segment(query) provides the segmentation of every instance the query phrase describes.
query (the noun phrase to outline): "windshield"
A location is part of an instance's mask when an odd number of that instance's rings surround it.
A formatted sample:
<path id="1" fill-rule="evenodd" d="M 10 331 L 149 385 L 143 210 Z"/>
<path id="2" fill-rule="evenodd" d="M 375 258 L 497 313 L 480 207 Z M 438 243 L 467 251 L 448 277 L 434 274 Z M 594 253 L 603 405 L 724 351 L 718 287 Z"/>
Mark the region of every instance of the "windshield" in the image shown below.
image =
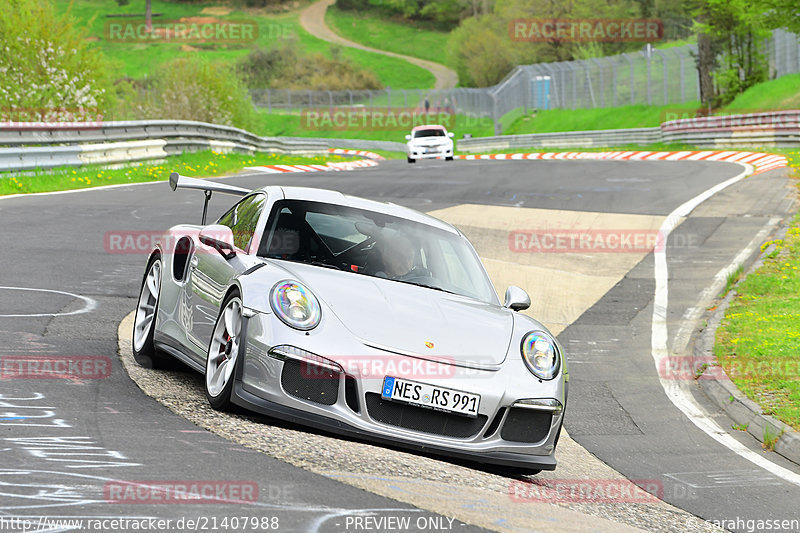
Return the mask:
<path id="1" fill-rule="evenodd" d="M 445 136 L 445 131 L 441 129 L 435 128 L 437 129 L 426 129 L 418 130 L 414 132 L 414 138 L 428 137 Z"/>
<path id="2" fill-rule="evenodd" d="M 473 298 L 489 303 L 496 303 L 495 292 L 476 254 L 464 237 L 423 224 L 379 213 L 331 204 L 296 200 L 283 200 L 276 203 L 270 215 L 264 239 L 259 249 L 259 256 L 338 269 L 353 274 L 377 277 L 399 282 L 423 286 Z"/>

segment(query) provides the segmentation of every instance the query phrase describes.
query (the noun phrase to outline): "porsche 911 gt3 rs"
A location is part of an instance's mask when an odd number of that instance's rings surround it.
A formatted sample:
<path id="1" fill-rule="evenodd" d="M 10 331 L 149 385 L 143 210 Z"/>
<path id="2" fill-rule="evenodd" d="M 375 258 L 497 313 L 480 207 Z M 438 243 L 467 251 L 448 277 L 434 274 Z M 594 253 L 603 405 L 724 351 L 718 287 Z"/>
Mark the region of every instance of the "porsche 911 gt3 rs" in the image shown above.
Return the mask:
<path id="1" fill-rule="evenodd" d="M 556 467 L 554 456 L 567 398 L 567 360 L 557 340 L 541 323 L 519 312 L 531 304 L 524 290 L 511 286 L 502 305 L 475 250 L 459 230 L 437 219 L 406 208 L 319 189 L 272 186 L 251 190 L 172 174 L 171 187 L 204 190 L 207 200 L 214 191 L 243 197 L 214 223 L 198 225 L 176 225 L 162 236 L 148 258 L 134 320 L 132 349 L 138 364 L 157 368 L 172 356 L 205 375 L 205 393 L 212 407 L 223 410 L 236 405 L 267 415 L 366 440 L 533 472 Z"/>

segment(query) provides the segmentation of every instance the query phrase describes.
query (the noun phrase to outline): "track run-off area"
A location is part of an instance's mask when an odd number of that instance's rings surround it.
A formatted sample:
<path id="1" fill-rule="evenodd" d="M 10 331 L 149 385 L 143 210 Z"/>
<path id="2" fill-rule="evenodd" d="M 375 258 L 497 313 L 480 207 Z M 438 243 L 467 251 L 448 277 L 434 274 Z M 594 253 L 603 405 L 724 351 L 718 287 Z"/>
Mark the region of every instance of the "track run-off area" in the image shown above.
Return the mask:
<path id="1" fill-rule="evenodd" d="M 509 284 L 521 285 L 532 297 L 530 313 L 557 333 L 570 361 L 570 383 L 565 426 L 557 453 L 558 469 L 531 478 L 344 439 L 263 417 L 217 413 L 207 405 L 200 376 L 178 365 L 171 371 L 138 368 L 130 359 L 130 316 L 138 295 L 151 237 L 177 223 L 200 221 L 203 195 L 195 191 L 172 192 L 164 182 L 0 199 L 4 251 L 0 284 L 0 358 L 66 358 L 93 371 L 65 379 L 3 374 L 0 384 L 0 531 L 4 520 L 27 519 L 35 531 L 78 531 L 79 525 L 53 525 L 42 519 L 110 520 L 123 518 L 172 520 L 167 530 L 187 530 L 187 520 L 228 521 L 225 530 L 234 530 L 232 516 L 275 531 L 716 531 L 715 523 L 733 531 L 748 531 L 751 524 L 800 520 L 800 468 L 738 430 L 698 388 L 692 376 L 665 371 L 692 351 L 695 331 L 729 271 L 753 258 L 794 210 L 795 190 L 784 168 L 743 153 L 732 163 L 733 152 L 688 152 L 680 157 L 620 152 L 600 160 L 563 156 L 507 155 L 451 161 L 385 161 L 374 167 L 349 171 L 270 174 L 255 169 L 224 180 L 244 188 L 280 184 L 326 188 L 414 208 L 455 224 L 472 240 L 501 296 Z M 189 483 L 223 484 L 229 491 L 213 502 L 119 500 L 132 487 L 146 492 L 159 482 Z M 592 487 L 590 492 L 547 499 L 536 486 Z M 611 491 L 627 490 L 625 478 L 650 491 L 647 497 L 612 497 Z M 231 198 L 215 194 L 208 209 L 212 220 L 232 204 Z M 134 246 L 115 246 L 119 235 L 138 235 Z"/>

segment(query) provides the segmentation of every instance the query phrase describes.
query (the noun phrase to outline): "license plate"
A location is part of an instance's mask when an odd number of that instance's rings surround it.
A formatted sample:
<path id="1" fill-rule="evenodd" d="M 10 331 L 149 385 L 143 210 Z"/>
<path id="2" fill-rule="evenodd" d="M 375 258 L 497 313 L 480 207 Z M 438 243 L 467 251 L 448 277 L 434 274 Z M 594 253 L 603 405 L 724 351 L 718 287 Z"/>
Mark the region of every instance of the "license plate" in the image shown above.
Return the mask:
<path id="1" fill-rule="evenodd" d="M 471 393 L 393 377 L 386 376 L 384 380 L 382 391 L 382 398 L 407 403 L 412 405 L 474 417 L 477 417 L 480 400 L 480 395 Z"/>

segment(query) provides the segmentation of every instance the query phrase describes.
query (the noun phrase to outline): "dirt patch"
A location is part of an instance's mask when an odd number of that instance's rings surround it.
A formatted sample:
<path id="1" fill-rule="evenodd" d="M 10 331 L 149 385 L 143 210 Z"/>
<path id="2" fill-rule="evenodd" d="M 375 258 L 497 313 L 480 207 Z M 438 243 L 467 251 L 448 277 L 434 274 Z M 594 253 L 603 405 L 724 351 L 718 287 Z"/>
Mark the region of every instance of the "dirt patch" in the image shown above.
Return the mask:
<path id="1" fill-rule="evenodd" d="M 205 17 L 194 16 L 190 17 L 181 17 L 179 20 L 180 22 L 190 24 L 211 24 L 220 23 L 221 19 L 214 17 Z"/>
<path id="2" fill-rule="evenodd" d="M 203 14 L 219 16 L 224 16 L 230 14 L 232 10 L 230 8 L 222 6 L 214 6 L 210 7 L 202 8 L 201 13 Z"/>

